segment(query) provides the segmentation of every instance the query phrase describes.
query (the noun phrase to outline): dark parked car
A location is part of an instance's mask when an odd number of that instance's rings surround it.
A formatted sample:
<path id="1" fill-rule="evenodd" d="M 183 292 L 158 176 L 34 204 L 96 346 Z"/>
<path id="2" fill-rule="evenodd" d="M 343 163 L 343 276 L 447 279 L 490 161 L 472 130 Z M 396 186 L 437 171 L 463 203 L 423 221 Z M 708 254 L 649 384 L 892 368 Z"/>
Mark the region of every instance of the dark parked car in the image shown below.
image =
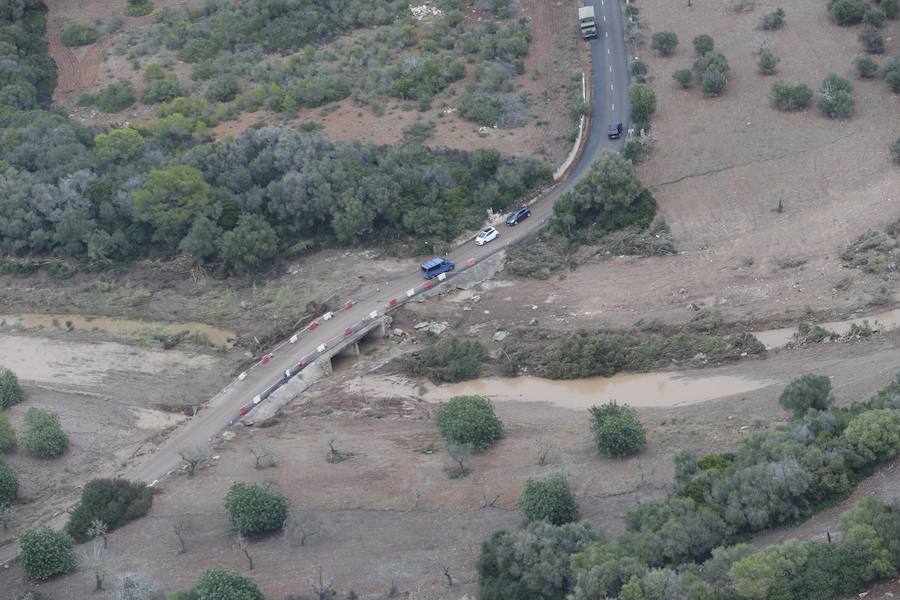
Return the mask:
<path id="1" fill-rule="evenodd" d="M 620 138 L 623 130 L 623 123 L 613 123 L 608 126 L 608 139 L 616 139 Z"/>
<path id="2" fill-rule="evenodd" d="M 523 220 L 531 215 L 530 209 L 526 207 L 522 207 L 512 212 L 507 218 L 505 223 L 509 226 L 514 226 Z"/>

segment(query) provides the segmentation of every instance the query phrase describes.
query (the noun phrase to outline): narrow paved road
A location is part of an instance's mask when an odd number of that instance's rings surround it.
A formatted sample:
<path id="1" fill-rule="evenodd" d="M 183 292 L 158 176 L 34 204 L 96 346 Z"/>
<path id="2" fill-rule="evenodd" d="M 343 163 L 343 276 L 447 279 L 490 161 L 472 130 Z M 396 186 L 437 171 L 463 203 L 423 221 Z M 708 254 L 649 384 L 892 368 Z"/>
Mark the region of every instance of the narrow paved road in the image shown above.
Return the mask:
<path id="1" fill-rule="evenodd" d="M 419 272 L 412 272 L 406 277 L 360 291 L 350 307 L 339 310 L 327 321 L 319 319 L 317 329 L 300 332 L 295 343 L 286 340 L 270 351 L 271 358 L 265 364 L 259 363 L 249 370 L 244 379 L 234 381 L 215 397 L 187 423 L 174 432 L 162 446 L 121 475 L 128 478 L 153 483 L 181 465 L 179 450 L 186 447 L 204 445 L 237 420 L 242 406 L 252 403 L 253 398 L 268 389 L 286 370 L 296 366 L 304 357 L 314 358 L 321 344 L 328 344 L 343 337 L 345 329 L 357 325 L 373 311 L 382 315 L 392 299 L 402 300 L 410 289 L 423 290 L 423 280 Z M 497 240 L 479 248 L 470 242 L 452 251 L 448 257 L 457 264 L 457 273 L 450 273 L 449 280 L 464 268 L 470 259 L 479 261 L 529 236 L 549 220 L 555 199 L 573 187 L 601 149 L 620 149 L 625 140 L 608 140 L 606 135 L 608 123 L 621 122 L 628 128 L 628 59 L 624 42 L 624 24 L 618 0 L 594 0 L 586 3 L 596 6 L 599 36 L 589 42 L 591 50 L 591 116 L 587 142 L 578 164 L 570 171 L 570 176 L 531 206 L 532 216 L 516 227 L 499 226 L 501 235 Z M 18 544 L 8 544 L 0 549 L 0 564 L 5 564 L 17 556 Z M 57 528 L 63 527 L 66 517 L 63 513 L 48 524 Z M 573 10 L 572 19 L 577 21 L 577 12 Z"/>

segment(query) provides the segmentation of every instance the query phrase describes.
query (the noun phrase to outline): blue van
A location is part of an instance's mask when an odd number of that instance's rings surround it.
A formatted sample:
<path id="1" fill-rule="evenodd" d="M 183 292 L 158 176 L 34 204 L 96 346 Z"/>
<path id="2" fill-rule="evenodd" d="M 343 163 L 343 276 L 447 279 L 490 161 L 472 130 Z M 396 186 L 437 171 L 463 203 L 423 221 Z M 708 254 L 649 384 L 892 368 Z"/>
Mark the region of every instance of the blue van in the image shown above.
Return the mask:
<path id="1" fill-rule="evenodd" d="M 426 279 L 431 279 L 443 273 L 454 270 L 455 264 L 451 261 L 444 258 L 436 257 L 422 264 L 420 268 L 423 276 Z"/>

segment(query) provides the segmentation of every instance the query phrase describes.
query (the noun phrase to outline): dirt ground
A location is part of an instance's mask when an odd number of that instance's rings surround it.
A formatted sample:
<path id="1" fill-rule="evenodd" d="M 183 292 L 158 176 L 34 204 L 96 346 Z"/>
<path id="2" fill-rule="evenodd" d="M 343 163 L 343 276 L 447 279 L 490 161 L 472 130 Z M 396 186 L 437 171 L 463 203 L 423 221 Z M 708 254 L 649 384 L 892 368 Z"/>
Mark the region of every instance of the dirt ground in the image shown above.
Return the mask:
<path id="1" fill-rule="evenodd" d="M 40 524 L 77 501 L 80 487 L 90 479 L 120 472 L 129 459 L 148 451 L 185 417 L 179 414 L 157 410 L 159 404 L 176 405 L 191 404 L 207 398 L 225 384 L 232 372 L 237 353 L 213 353 L 196 349 L 163 350 L 127 345 L 96 332 L 24 331 L 8 332 L 0 332 L 0 366 L 15 370 L 27 394 L 27 401 L 8 410 L 14 428 L 20 432 L 24 413 L 31 407 L 48 409 L 59 413 L 62 427 L 70 435 L 70 447 L 61 458 L 49 460 L 35 459 L 20 448 L 6 458 L 20 479 L 20 499 L 12 526 L 1 534 L 4 544 L 26 528 Z"/>
<path id="2" fill-rule="evenodd" d="M 492 449 L 471 459 L 472 474 L 462 479 L 449 479 L 443 470 L 450 465 L 430 417 L 436 407 L 413 381 L 380 394 L 379 376 L 366 373 L 393 349 L 388 340 L 369 349 L 362 362 L 341 368 L 337 375 L 295 401 L 273 427 L 236 429 L 236 437 L 216 447 L 214 464 L 191 479 L 182 476 L 165 482 L 149 516 L 113 533 L 110 538 L 111 573 L 141 572 L 170 590 L 190 586 L 202 569 L 218 564 L 251 574 L 269 598 L 309 592 L 308 580 L 317 576 L 319 567 L 339 591 L 355 590 L 364 598 L 382 597 L 393 583 L 410 598 L 454 599 L 477 590 L 474 562 L 480 542 L 494 529 L 521 527 L 522 519 L 513 506 L 525 479 L 562 471 L 570 478 L 580 499 L 582 518 L 612 536 L 621 530 L 625 511 L 639 502 L 664 496 L 671 490 L 673 453 L 686 447 L 700 453 L 726 450 L 757 427 L 774 427 L 786 417 L 775 400 L 782 387 L 798 373 L 813 371 L 831 374 L 839 404 L 864 399 L 887 382 L 896 372 L 900 335 L 894 332 L 854 344 L 832 344 L 777 353 L 765 360 L 749 360 L 727 367 L 696 372 L 697 377 L 712 374 L 773 381 L 765 388 L 682 407 L 640 408 L 639 413 L 648 430 L 648 448 L 637 457 L 622 462 L 599 457 L 593 448 L 585 411 L 564 409 L 552 404 L 493 399 L 505 427 L 505 438 Z M 265 482 L 289 497 L 295 523 L 286 534 L 252 542 L 253 572 L 230 536 L 221 500 L 234 481 Z M 91 573 L 82 572 L 38 586 L 58 600 L 82 598 L 92 586 Z M 180 556 L 171 523 L 176 516 L 188 516 L 194 530 L 187 538 L 188 552 Z M 277 457 L 277 466 L 256 471 L 249 447 L 269 446 Z M 325 461 L 328 440 L 336 437 L 336 448 L 354 455 L 338 465 Z M 542 439 L 554 444 L 546 466 L 537 466 L 536 445 Z M 27 587 L 17 566 L 1 577 L 15 591 Z M 450 568 L 455 588 L 447 590 L 441 567 Z M 360 393 L 360 380 L 368 392 Z"/>

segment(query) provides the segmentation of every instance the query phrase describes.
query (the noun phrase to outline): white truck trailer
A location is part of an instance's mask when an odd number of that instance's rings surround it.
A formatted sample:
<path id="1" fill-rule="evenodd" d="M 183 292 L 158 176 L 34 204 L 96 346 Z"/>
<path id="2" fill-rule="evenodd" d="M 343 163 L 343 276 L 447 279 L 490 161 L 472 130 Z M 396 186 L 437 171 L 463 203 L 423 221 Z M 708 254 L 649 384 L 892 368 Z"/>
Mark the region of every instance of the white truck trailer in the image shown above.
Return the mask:
<path id="1" fill-rule="evenodd" d="M 598 33 L 594 13 L 594 6 L 585 6 L 579 8 L 578 12 L 582 37 L 586 40 L 592 38 L 596 38 Z"/>

